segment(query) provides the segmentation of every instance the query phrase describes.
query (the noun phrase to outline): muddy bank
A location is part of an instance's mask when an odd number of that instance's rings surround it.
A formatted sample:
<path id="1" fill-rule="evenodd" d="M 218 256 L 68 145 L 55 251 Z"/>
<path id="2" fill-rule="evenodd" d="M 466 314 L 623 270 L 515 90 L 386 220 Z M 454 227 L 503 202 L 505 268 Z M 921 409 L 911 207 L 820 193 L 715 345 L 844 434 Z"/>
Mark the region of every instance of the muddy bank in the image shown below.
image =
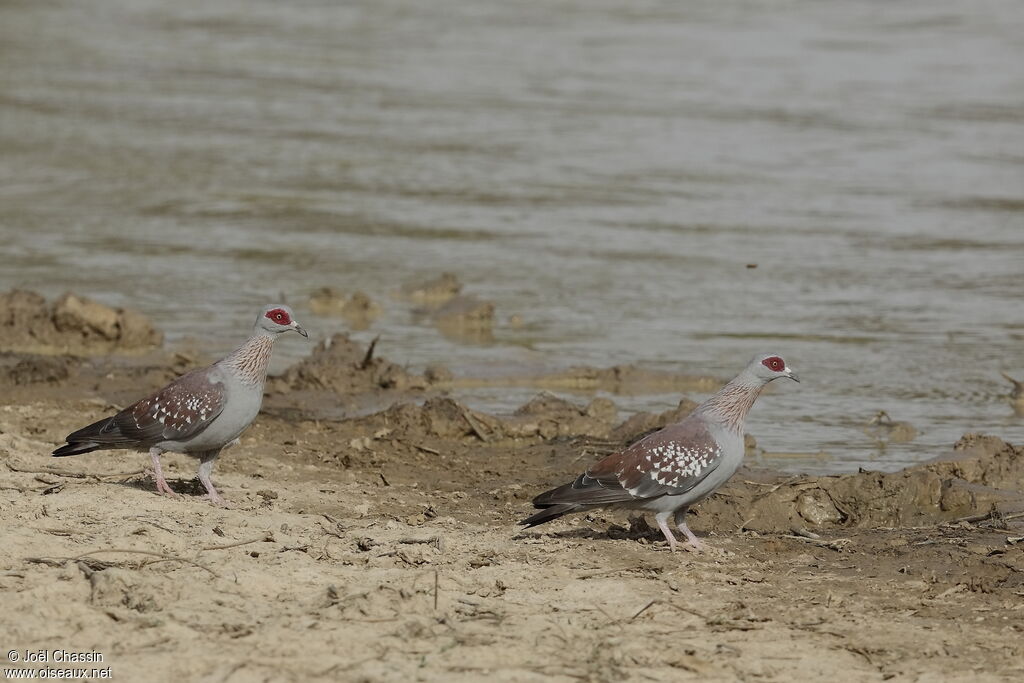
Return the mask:
<path id="1" fill-rule="evenodd" d="M 861 472 L 829 477 L 786 477 L 766 470 L 742 469 L 724 490 L 696 508 L 690 525 L 711 548 L 705 554 L 671 553 L 645 519 L 625 512 L 592 511 L 527 531 L 519 527 L 533 496 L 573 475 L 600 457 L 694 409 L 690 399 L 665 412 L 623 415 L 607 396 L 580 401 L 543 391 L 509 415 L 490 415 L 459 400 L 443 367 L 417 375 L 338 334 L 268 385 L 267 411 L 219 461 L 214 478 L 234 508 L 223 510 L 200 501 L 193 459 L 167 454 L 165 472 L 181 500 L 157 496 L 144 454 L 111 450 L 55 461 L 49 451 L 71 430 L 203 360 L 185 353 L 143 357 L 4 356 L 0 378 L 0 558 L 1 629 L 18 649 L 38 649 L 58 637 L 77 648 L 103 651 L 117 678 L 171 680 L 556 680 L 818 680 L 1017 680 L 1024 672 L 1024 615 L 1019 608 L 1024 584 L 1024 448 L 991 436 L 966 435 L 942 458 L 896 473 Z M 333 407 L 353 397 L 374 397 L 386 405 L 359 418 L 330 417 Z M 278 411 L 289 400 L 296 414 Z"/>
<path id="2" fill-rule="evenodd" d="M 44 401 L 29 405 L 0 405 L 0 544 L 0 588 L 5 604 L 0 626 L 14 647 L 37 648 L 58 635 L 76 648 L 103 651 L 117 678 L 228 680 L 552 680 L 556 681 L 797 679 L 874 680 L 1015 680 L 1022 672 L 1020 591 L 1024 590 L 1024 520 L 1009 513 L 994 519 L 894 528 L 867 528 L 866 519 L 815 527 L 813 538 L 794 534 L 782 516 L 773 527 L 731 523 L 742 506 L 715 508 L 742 494 L 748 512 L 770 500 L 780 507 L 797 507 L 801 482 L 741 473 L 727 491 L 701 508 L 691 524 L 711 548 L 706 554 L 670 553 L 642 518 L 601 511 L 523 532 L 516 526 L 533 494 L 583 465 L 576 439 L 560 436 L 484 440 L 467 425 L 456 402 L 397 408 L 358 420 L 299 422 L 263 416 L 218 465 L 216 479 L 235 507 L 224 511 L 197 500 L 193 460 L 168 455 L 167 476 L 184 500 L 157 496 L 142 453 L 108 452 L 55 462 L 46 456 L 62 426 L 103 407 Z M 990 437 L 964 437 L 955 460 L 924 466 L 937 476 L 1003 487 L 1019 478 L 1021 450 Z M 811 483 L 848 504 L 867 505 L 875 496 L 840 492 L 864 490 L 880 475 L 857 474 Z M 588 406 L 569 407 L 541 397 L 540 413 L 583 417 Z M 591 412 L 613 421 L 608 405 L 596 404 Z"/>
<path id="3" fill-rule="evenodd" d="M 776 473 L 765 471 L 742 472 L 716 496 L 702 504 L 699 513 L 715 520 L 716 525 L 736 525 L 744 529 L 775 532 L 803 528 L 894 528 L 930 525 L 964 519 L 990 518 L 997 521 L 1024 510 L 1024 447 L 1016 447 L 996 437 L 968 434 L 955 444 L 949 456 L 893 473 L 870 472 L 824 477 L 802 477 L 780 478 Z"/>
<path id="4" fill-rule="evenodd" d="M 34 291 L 13 290 L 0 295 L 0 350 L 55 354 L 90 355 L 113 352 L 138 352 L 160 347 L 164 337 L 143 315 L 129 309 L 112 308 L 87 298 L 69 293 L 63 295 L 51 304 Z"/>

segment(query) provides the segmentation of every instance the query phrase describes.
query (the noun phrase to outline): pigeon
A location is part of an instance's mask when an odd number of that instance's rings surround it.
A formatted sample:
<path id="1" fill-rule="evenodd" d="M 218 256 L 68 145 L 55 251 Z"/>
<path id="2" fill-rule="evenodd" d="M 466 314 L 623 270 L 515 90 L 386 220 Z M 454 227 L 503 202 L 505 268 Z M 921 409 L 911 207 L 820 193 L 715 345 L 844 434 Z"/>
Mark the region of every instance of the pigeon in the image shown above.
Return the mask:
<path id="1" fill-rule="evenodd" d="M 61 457 L 108 449 L 148 449 L 152 459 L 157 492 L 174 496 L 162 473 L 160 455 L 167 451 L 184 453 L 199 459 L 198 477 L 207 491 L 206 498 L 218 506 L 227 504 L 215 488 L 210 478 L 215 460 L 223 448 L 236 443 L 239 436 L 256 417 L 262 404 L 263 390 L 273 343 L 279 334 L 292 330 L 308 338 L 308 334 L 294 319 L 291 309 L 284 305 L 265 306 L 257 318 L 252 336 L 231 354 L 210 366 L 193 370 L 179 377 L 163 388 L 135 403 L 113 416 L 102 419 L 68 435 L 65 444 L 54 451 L 52 456 Z"/>
<path id="2" fill-rule="evenodd" d="M 798 378 L 778 354 L 755 356 L 741 373 L 683 419 L 647 436 L 618 452 L 608 455 L 571 482 L 542 493 L 533 500 L 534 507 L 542 510 L 519 522 L 529 528 L 568 514 L 603 507 L 631 509 L 652 512 L 672 551 L 676 551 L 677 541 L 668 525 L 670 516 L 695 549 L 702 549 L 702 544 L 685 523 L 685 516 L 689 507 L 707 497 L 731 478 L 741 464 L 745 453 L 743 421 L 764 386 L 773 380 L 784 377 L 799 382 Z"/>

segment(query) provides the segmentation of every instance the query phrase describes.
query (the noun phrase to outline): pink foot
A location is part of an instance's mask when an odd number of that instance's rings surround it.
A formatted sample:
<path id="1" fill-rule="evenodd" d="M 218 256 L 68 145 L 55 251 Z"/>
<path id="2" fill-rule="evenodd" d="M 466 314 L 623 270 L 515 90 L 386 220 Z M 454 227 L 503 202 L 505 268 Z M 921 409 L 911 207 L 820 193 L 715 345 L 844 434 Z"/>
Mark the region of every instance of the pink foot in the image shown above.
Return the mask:
<path id="1" fill-rule="evenodd" d="M 214 505 L 223 508 L 230 508 L 233 506 L 215 491 L 208 493 L 198 498 L 201 500 L 207 500 Z"/>
<path id="2" fill-rule="evenodd" d="M 153 467 L 153 471 L 156 484 L 157 493 L 174 498 L 180 498 L 180 496 L 169 487 L 163 474 L 160 459 L 160 452 L 157 448 L 150 451 Z"/>
<path id="3" fill-rule="evenodd" d="M 667 518 L 670 513 L 658 513 L 655 517 L 659 527 L 669 545 L 671 553 L 677 550 L 678 543 L 667 523 Z"/>
<path id="4" fill-rule="evenodd" d="M 181 496 L 170 488 L 166 481 L 163 477 L 158 477 L 156 480 L 156 488 L 158 493 L 173 498 L 181 498 Z"/>
<path id="5" fill-rule="evenodd" d="M 705 544 L 700 541 L 684 522 L 680 522 L 678 525 L 679 530 L 687 537 L 690 547 L 686 549 L 689 550 L 700 552 L 706 549 Z"/>

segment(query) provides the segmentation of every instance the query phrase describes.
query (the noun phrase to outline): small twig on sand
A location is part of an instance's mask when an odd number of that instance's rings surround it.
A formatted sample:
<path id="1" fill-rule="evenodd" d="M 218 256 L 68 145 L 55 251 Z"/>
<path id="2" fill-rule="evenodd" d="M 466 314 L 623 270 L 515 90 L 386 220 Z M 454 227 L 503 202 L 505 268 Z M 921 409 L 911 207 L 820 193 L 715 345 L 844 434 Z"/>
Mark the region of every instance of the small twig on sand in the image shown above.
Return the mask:
<path id="1" fill-rule="evenodd" d="M 839 539 L 829 540 L 812 538 L 790 534 L 784 534 L 783 537 L 795 539 L 821 547 L 833 550 L 838 552 L 843 550 L 846 546 L 852 542 L 850 539 Z"/>
<path id="2" fill-rule="evenodd" d="M 629 620 L 633 621 L 647 610 L 658 602 L 658 599 L 651 599 L 647 604 L 634 614 Z"/>
<path id="3" fill-rule="evenodd" d="M 708 622 L 709 617 L 696 610 L 678 605 L 670 601 L 659 599 L 653 599 L 631 617 L 629 621 L 633 621 L 651 607 L 660 603 L 686 613 L 696 616 L 706 622 Z"/>
<path id="4" fill-rule="evenodd" d="M 400 544 L 433 544 L 439 551 L 443 551 L 445 547 L 445 542 L 442 536 L 438 535 L 428 537 L 409 537 L 401 538 L 396 541 Z"/>
<path id="5" fill-rule="evenodd" d="M 469 425 L 474 433 L 482 442 L 489 442 L 489 436 L 483 432 L 467 408 L 463 406 L 461 410 L 462 415 Z"/>
<path id="6" fill-rule="evenodd" d="M 242 541 L 227 544 L 212 546 L 206 546 L 200 549 L 200 552 L 205 551 L 222 550 L 260 542 L 276 542 L 274 535 L 269 531 L 261 536 Z"/>
<path id="7" fill-rule="evenodd" d="M 391 486 L 389 482 L 383 473 L 384 472 L 378 472 L 380 478 L 382 482 L 385 487 L 389 487 Z"/>
<path id="8" fill-rule="evenodd" d="M 91 551 L 69 559 L 72 561 L 77 561 L 90 556 L 101 553 L 118 553 L 139 554 L 156 557 L 166 561 L 175 561 L 183 563 L 190 564 L 206 571 L 215 577 L 220 579 L 220 575 L 210 568 L 194 560 L 152 551 L 133 549 L 102 549 Z"/>
<path id="9" fill-rule="evenodd" d="M 796 475 L 774 484 L 764 484 L 771 487 L 766 491 L 758 494 L 753 497 L 754 502 L 773 493 L 783 487 L 794 483 L 800 480 L 805 475 Z M 744 482 L 747 483 L 757 483 L 755 482 Z"/>
<path id="10" fill-rule="evenodd" d="M 791 530 L 792 534 L 805 538 L 815 540 L 820 540 L 821 536 L 808 530 L 803 528 L 793 527 Z"/>
<path id="11" fill-rule="evenodd" d="M 626 566 L 622 567 L 602 569 L 580 573 L 576 578 L 580 580 L 583 580 L 600 576 L 622 572 L 627 572 L 638 571 L 638 568 L 634 566 Z"/>
<path id="12" fill-rule="evenodd" d="M 373 356 L 376 345 L 380 339 L 380 335 L 377 335 L 370 343 L 362 360 L 358 366 L 358 369 L 363 370 L 367 369 L 372 361 Z"/>
<path id="13" fill-rule="evenodd" d="M 419 444 L 402 440 L 396 439 L 397 442 L 424 452 L 435 455 L 441 455 L 441 451 Z"/>
<path id="14" fill-rule="evenodd" d="M 123 477 L 127 477 L 145 473 L 147 471 L 142 469 L 126 472 L 104 473 L 97 474 L 65 471 L 52 468 L 46 468 L 39 470 L 35 470 L 19 468 L 9 462 L 5 465 L 12 471 L 20 473 L 33 474 L 46 474 L 78 479 L 88 479 L 90 478 L 99 479 Z"/>
<path id="15" fill-rule="evenodd" d="M 23 561 L 33 564 L 43 564 L 52 567 L 61 567 L 65 565 L 68 560 L 63 558 L 32 557 L 24 557 Z"/>
<path id="16" fill-rule="evenodd" d="M 674 603 L 670 602 L 666 602 L 667 605 L 676 609 L 680 611 L 688 613 L 698 617 L 704 620 L 705 622 L 708 621 L 708 617 L 702 613 L 696 610 L 678 605 Z"/>

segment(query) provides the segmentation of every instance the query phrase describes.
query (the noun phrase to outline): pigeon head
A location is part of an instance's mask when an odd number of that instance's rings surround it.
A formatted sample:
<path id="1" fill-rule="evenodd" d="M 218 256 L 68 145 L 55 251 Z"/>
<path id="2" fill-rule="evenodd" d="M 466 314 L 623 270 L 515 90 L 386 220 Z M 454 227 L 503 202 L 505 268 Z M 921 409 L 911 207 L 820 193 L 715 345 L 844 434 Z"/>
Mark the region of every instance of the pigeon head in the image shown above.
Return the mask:
<path id="1" fill-rule="evenodd" d="M 763 354 L 754 357 L 746 370 L 763 383 L 765 384 L 779 378 L 788 378 L 798 382 L 800 381 L 797 376 L 788 366 L 781 356 L 774 354 Z"/>
<path id="2" fill-rule="evenodd" d="M 279 304 L 265 306 L 258 316 L 255 327 L 272 335 L 294 330 L 303 336 L 308 338 L 308 333 L 295 321 L 293 313 L 288 306 Z"/>

